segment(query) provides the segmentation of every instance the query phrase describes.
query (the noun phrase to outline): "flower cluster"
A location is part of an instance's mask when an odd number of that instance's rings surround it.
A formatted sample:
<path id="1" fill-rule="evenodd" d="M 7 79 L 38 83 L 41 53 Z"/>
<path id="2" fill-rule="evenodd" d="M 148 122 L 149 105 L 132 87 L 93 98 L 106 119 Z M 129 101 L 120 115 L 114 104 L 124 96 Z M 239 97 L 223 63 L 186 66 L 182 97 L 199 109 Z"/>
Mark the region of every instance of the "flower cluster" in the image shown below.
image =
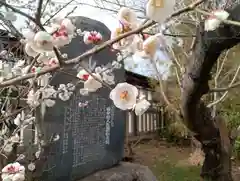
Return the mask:
<path id="1" fill-rule="evenodd" d="M 24 181 L 25 179 L 25 170 L 24 166 L 20 165 L 18 162 L 14 162 L 16 163 L 9 164 L 5 166 L 2 170 L 2 174 L 1 176 L 3 181 Z"/>
<path id="2" fill-rule="evenodd" d="M 97 44 L 101 43 L 103 37 L 102 36 L 99 32 L 95 31 L 91 31 L 89 32 L 85 32 L 83 39 L 84 43 L 87 44 Z"/>
<path id="3" fill-rule="evenodd" d="M 139 94 L 138 89 L 134 86 L 130 84 L 126 83 L 120 83 L 111 91 L 110 95 L 110 99 L 112 99 L 116 107 L 123 110 L 134 109 L 136 115 L 141 115 L 150 107 L 150 103 L 143 97 L 139 97 L 139 99 L 136 98 L 140 95 Z"/>
<path id="4" fill-rule="evenodd" d="M 223 10 L 215 10 L 217 11 L 213 11 L 211 16 L 209 16 L 205 21 L 205 25 L 204 23 L 205 27 L 204 26 L 205 30 L 206 31 L 213 31 L 219 27 L 222 22 L 222 21 L 226 20 L 229 16 L 229 13 Z"/>

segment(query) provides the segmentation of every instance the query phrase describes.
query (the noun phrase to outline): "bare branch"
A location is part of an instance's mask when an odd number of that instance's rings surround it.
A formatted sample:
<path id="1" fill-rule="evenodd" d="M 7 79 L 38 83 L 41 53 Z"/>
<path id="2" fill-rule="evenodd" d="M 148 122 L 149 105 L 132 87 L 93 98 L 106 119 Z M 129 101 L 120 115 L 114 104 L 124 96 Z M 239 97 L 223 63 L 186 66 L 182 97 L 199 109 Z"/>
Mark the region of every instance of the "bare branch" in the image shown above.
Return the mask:
<path id="1" fill-rule="evenodd" d="M 228 93 L 228 90 L 221 96 L 222 97 L 214 102 L 210 103 L 207 107 L 211 107 L 215 105 L 224 100 Z M 232 85 L 236 79 L 240 70 L 240 65 L 237 69 L 237 70 L 230 84 L 229 85 L 229 86 L 233 86 Z"/>
<path id="2" fill-rule="evenodd" d="M 109 40 L 103 43 L 97 47 L 95 47 L 86 52 L 79 56 L 75 58 L 65 61 L 65 64 L 71 65 L 69 64 L 75 64 L 79 63 L 90 56 L 99 52 L 117 42 L 133 34 L 135 34 L 139 33 L 143 30 L 157 23 L 153 21 L 150 21 L 148 22 L 136 29 L 123 34 L 115 38 L 116 39 Z M 56 66 L 51 67 L 43 70 L 38 73 L 33 73 L 29 74 L 19 77 L 9 80 L 5 81 L 0 84 L 0 88 L 6 87 L 14 84 L 20 81 L 26 80 L 33 77 L 37 76 L 37 77 L 46 73 L 55 71 L 60 68 L 60 65 L 56 65 Z M 185 13 L 194 10 L 194 8 L 205 1 L 206 0 L 199 0 L 194 3 L 174 13 L 168 18 L 167 18 L 166 22 L 170 20 L 172 18 L 178 16 L 183 13 Z"/>
<path id="3" fill-rule="evenodd" d="M 43 0 L 39 0 L 36 14 L 35 18 L 36 20 L 36 24 L 41 24 L 41 16 L 42 12 Z"/>
<path id="4" fill-rule="evenodd" d="M 12 6 L 8 4 L 3 1 L 0 1 L 0 5 L 2 5 L 12 10 L 12 11 L 21 15 L 34 22 L 35 24 L 35 18 L 34 18 L 31 16 L 23 12 L 16 8 L 15 8 Z"/>

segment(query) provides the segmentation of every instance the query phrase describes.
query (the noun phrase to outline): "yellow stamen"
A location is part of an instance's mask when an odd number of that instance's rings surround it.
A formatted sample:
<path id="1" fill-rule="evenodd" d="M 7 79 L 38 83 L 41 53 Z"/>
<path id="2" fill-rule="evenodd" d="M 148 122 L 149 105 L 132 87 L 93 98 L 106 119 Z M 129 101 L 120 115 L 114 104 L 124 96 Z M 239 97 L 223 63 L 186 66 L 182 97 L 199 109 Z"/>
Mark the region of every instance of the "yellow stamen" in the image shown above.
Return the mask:
<path id="1" fill-rule="evenodd" d="M 152 0 L 152 5 L 158 8 L 163 8 L 164 6 L 164 0 Z"/>
<path id="2" fill-rule="evenodd" d="M 130 12 L 126 12 L 123 16 L 123 17 L 126 21 L 130 22 Z"/>
<path id="3" fill-rule="evenodd" d="M 121 91 L 120 98 L 122 100 L 127 100 L 128 98 L 128 91 L 123 91 L 122 93 Z"/>

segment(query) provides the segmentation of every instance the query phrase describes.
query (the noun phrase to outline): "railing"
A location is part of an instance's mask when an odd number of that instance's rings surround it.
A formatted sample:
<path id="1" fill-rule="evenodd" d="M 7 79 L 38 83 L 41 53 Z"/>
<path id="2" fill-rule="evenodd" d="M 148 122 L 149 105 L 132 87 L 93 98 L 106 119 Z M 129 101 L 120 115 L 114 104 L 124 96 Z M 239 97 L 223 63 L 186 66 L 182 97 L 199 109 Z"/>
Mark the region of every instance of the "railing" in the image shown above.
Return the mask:
<path id="1" fill-rule="evenodd" d="M 139 90 L 140 94 L 145 95 L 147 100 L 151 103 L 151 107 L 142 115 L 140 116 L 136 116 L 134 112 L 130 111 L 126 113 L 126 136 L 132 136 L 147 135 L 152 133 L 156 133 L 159 130 L 164 129 L 165 125 L 164 114 L 164 109 L 152 101 L 152 96 L 153 92 L 152 91 L 139 88 Z"/>

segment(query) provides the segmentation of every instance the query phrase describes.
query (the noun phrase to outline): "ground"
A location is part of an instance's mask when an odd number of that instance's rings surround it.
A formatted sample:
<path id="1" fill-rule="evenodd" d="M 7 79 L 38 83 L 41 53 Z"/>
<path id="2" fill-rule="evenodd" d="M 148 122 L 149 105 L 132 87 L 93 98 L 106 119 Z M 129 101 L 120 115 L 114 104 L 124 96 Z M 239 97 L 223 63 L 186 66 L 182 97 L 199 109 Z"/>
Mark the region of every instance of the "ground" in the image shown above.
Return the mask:
<path id="1" fill-rule="evenodd" d="M 133 150 L 135 154 L 134 157 L 136 159 L 134 162 L 140 163 L 149 167 L 157 177 L 159 181 L 200 181 L 199 172 L 200 174 L 200 166 L 196 165 L 189 160 L 190 154 L 195 151 L 191 148 L 187 147 L 173 146 L 168 143 L 164 142 L 155 141 L 151 141 L 145 142 L 137 145 Z M 234 180 L 239 181 L 240 179 L 240 165 L 234 164 L 233 172 Z M 196 158 L 196 156 L 193 157 Z"/>

